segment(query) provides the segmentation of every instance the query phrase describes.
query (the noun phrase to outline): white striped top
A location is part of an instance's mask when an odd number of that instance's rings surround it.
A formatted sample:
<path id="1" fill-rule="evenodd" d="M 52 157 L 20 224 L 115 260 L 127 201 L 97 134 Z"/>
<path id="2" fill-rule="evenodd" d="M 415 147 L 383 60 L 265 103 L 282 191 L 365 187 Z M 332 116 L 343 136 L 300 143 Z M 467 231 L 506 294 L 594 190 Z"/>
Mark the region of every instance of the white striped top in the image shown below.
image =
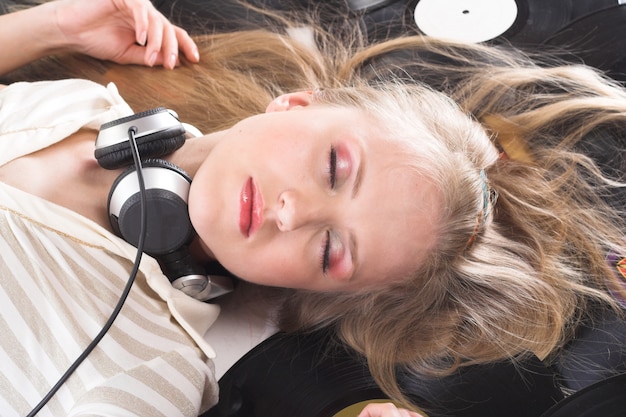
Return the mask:
<path id="1" fill-rule="evenodd" d="M 93 222 L 71 211 L 6 185 L 0 182 L 0 416 L 24 416 L 35 406 L 98 333 L 110 315 L 125 285 L 135 257 L 135 249 Z M 153 259 L 144 255 L 136 282 L 120 314 L 106 336 L 39 414 L 43 416 L 196 416 L 217 402 L 217 389 L 212 360 L 214 352 L 202 337 L 218 315 L 218 307 L 195 300 L 172 288 Z M 68 80 L 55 82 L 13 84 L 0 91 L 0 166 L 15 158 L 35 151 L 63 139 L 83 127 L 96 129 L 104 122 L 133 114 L 112 84 L 106 88 L 87 81 Z"/>

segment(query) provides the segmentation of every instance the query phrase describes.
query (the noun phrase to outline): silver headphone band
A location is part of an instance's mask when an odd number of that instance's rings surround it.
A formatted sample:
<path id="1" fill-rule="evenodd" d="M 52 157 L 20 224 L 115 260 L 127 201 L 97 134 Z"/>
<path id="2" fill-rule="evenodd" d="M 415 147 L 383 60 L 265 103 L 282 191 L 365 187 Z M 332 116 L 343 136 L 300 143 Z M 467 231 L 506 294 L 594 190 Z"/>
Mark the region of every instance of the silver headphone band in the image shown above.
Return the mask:
<path id="1" fill-rule="evenodd" d="M 185 202 L 187 202 L 190 188 L 190 184 L 185 177 L 173 170 L 160 167 L 143 167 L 142 171 L 143 173 L 146 190 L 155 189 L 166 189 L 176 194 Z M 138 192 L 138 181 L 136 171 L 131 171 L 121 178 L 111 194 L 109 202 L 109 214 L 119 217 L 120 213 L 125 202 L 131 197 Z"/>
<path id="2" fill-rule="evenodd" d="M 95 146 L 96 150 L 105 148 L 123 143 L 128 141 L 128 130 L 134 126 L 136 129 L 136 140 L 140 140 L 143 136 L 148 136 L 152 134 L 181 126 L 179 121 L 173 114 L 166 110 L 161 112 L 138 118 L 129 120 L 120 124 L 116 124 L 100 130 L 96 139 Z"/>

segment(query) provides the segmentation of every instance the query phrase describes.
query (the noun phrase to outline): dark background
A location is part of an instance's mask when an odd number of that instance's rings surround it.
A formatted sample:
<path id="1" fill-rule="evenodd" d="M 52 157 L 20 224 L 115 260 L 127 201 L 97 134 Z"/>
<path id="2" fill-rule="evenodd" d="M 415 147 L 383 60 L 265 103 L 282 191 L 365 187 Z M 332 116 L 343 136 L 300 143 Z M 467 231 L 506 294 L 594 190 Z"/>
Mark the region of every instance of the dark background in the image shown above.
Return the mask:
<path id="1" fill-rule="evenodd" d="M 517 0 L 518 18 L 510 29 L 489 42 L 497 44 L 510 44 L 518 48 L 535 52 L 540 51 L 559 52 L 563 58 L 576 62 L 582 62 L 600 69 L 619 81 L 626 81 L 626 64 L 624 56 L 626 49 L 626 5 L 620 6 L 617 0 Z M 407 33 L 420 33 L 414 21 L 413 11 L 419 0 L 248 0 L 254 5 L 283 11 L 314 9 L 318 11 L 329 27 L 347 25 L 359 25 L 371 40 Z M 242 21 L 247 21 L 252 26 L 262 23 L 263 18 L 248 11 L 231 0 L 152 0 L 156 7 L 165 15 L 191 32 L 211 30 L 230 30 L 242 27 Z M 350 18 L 339 17 L 347 14 Z"/>

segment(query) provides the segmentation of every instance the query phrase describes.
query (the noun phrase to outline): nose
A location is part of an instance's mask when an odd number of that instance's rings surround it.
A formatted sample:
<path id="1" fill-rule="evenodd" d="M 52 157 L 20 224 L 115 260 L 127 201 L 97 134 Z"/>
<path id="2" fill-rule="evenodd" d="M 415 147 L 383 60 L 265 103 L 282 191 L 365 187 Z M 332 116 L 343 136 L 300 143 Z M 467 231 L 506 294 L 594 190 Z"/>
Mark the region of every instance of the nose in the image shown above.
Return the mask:
<path id="1" fill-rule="evenodd" d="M 318 199 L 308 197 L 301 193 L 295 190 L 286 190 L 280 194 L 278 201 L 278 206 L 276 212 L 276 222 L 280 231 L 291 231 L 305 226 L 323 223 L 326 215 L 324 208 L 324 203 Z"/>

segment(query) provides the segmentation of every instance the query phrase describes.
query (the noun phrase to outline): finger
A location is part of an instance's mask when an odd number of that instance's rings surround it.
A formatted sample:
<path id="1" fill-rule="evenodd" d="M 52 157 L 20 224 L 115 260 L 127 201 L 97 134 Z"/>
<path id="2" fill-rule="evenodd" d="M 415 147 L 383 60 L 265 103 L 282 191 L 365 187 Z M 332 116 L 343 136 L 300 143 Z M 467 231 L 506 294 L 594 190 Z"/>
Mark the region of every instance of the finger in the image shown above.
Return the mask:
<path id="1" fill-rule="evenodd" d="M 175 67 L 178 60 L 178 50 L 179 48 L 175 30 L 173 25 L 172 25 L 167 22 L 165 22 L 163 33 L 163 37 L 162 54 L 164 61 L 163 66 L 168 69 L 172 69 Z"/>
<path id="2" fill-rule="evenodd" d="M 158 56 L 161 51 L 163 39 L 163 21 L 160 14 L 156 10 L 153 12 L 149 12 L 149 21 L 148 36 L 145 53 L 145 62 L 148 66 L 152 66 L 156 64 Z"/>
<path id="3" fill-rule="evenodd" d="M 399 409 L 399 411 L 402 417 L 423 417 L 422 415 L 416 412 L 407 410 L 405 409 Z"/>
<path id="4" fill-rule="evenodd" d="M 148 34 L 149 21 L 148 16 L 148 7 L 142 7 L 134 13 L 135 25 L 135 33 L 137 42 L 141 45 L 146 45 Z"/>
<path id="5" fill-rule="evenodd" d="M 369 403 L 357 417 L 402 417 L 396 406 L 390 403 Z"/>
<path id="6" fill-rule="evenodd" d="M 130 9 L 132 15 L 133 25 L 135 33 L 135 41 L 140 45 L 145 45 L 147 41 L 149 24 L 149 4 L 147 4 L 141 0 L 128 0 L 121 3 L 118 7 L 121 10 Z"/>
<path id="7" fill-rule="evenodd" d="M 174 28 L 179 47 L 183 54 L 190 62 L 197 63 L 200 59 L 198 50 L 197 46 L 195 42 L 184 29 L 174 26 Z"/>
<path id="8" fill-rule="evenodd" d="M 113 61 L 121 64 L 127 64 L 146 65 L 146 48 L 139 45 L 133 44 L 127 48 L 124 52 L 116 57 Z M 153 64 L 154 65 L 159 65 L 162 59 L 157 55 Z"/>
<path id="9" fill-rule="evenodd" d="M 372 403 L 367 405 L 359 415 L 358 417 L 423 417 L 421 414 L 398 407 L 392 403 Z"/>

